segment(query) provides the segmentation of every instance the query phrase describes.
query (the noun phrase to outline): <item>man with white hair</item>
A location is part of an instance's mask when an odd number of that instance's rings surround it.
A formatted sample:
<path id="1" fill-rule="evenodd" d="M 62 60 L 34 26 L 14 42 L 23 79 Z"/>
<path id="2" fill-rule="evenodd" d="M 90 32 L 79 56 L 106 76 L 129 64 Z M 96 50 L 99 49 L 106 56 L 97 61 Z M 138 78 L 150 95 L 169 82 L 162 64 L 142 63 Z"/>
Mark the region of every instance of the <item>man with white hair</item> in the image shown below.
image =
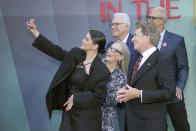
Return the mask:
<path id="1" fill-rule="evenodd" d="M 114 41 L 118 40 L 124 42 L 128 47 L 130 51 L 130 59 L 128 75 L 130 75 L 130 73 L 132 70 L 134 64 L 138 57 L 139 57 L 140 53 L 138 51 L 134 50 L 134 46 L 132 42 L 131 41 L 132 37 L 133 39 L 133 35 L 129 33 L 130 29 L 130 20 L 129 16 L 125 13 L 115 13 L 112 20 L 111 27 L 111 31 L 113 36 L 115 40 L 110 42 L 106 45 L 106 49 L 108 49 L 114 42 Z"/>
<path id="2" fill-rule="evenodd" d="M 190 131 L 190 127 L 187 118 L 187 114 L 184 101 L 183 93 L 186 83 L 187 80 L 189 67 L 188 66 L 187 54 L 184 39 L 184 37 L 178 35 L 167 31 L 164 27 L 165 24 L 167 19 L 167 13 L 165 9 L 161 7 L 156 7 L 152 9 L 151 8 L 149 16 L 146 16 L 148 22 L 152 22 L 155 23 L 158 28 L 160 32 L 161 37 L 159 43 L 157 47 L 160 51 L 162 53 L 166 54 L 170 59 L 172 63 L 172 68 L 175 72 L 176 93 L 176 98 L 171 101 L 167 104 L 167 111 L 171 119 L 173 125 L 176 131 Z"/>
<path id="3" fill-rule="evenodd" d="M 128 72 L 128 78 L 130 78 L 130 75 L 134 64 L 140 55 L 140 53 L 138 51 L 134 50 L 134 46 L 132 42 L 133 35 L 129 33 L 130 29 L 130 20 L 129 16 L 125 13 L 115 13 L 112 20 L 111 27 L 111 31 L 114 38 L 114 41 L 107 43 L 106 48 L 107 49 L 116 41 L 121 41 L 127 45 L 129 49 L 130 53 L 130 58 Z M 117 110 L 119 125 L 120 130 L 124 130 L 124 120 L 125 114 L 123 105 L 122 104 L 117 106 Z"/>

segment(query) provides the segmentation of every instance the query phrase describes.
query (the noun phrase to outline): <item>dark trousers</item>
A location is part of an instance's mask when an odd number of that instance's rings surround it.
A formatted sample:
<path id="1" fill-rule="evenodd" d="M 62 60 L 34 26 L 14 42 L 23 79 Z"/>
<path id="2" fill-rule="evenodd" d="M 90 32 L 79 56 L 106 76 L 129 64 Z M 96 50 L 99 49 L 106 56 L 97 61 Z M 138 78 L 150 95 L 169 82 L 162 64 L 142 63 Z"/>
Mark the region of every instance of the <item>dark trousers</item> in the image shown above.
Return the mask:
<path id="1" fill-rule="evenodd" d="M 169 115 L 172 122 L 173 126 L 174 127 L 176 131 L 190 131 L 190 128 L 189 123 L 187 119 L 187 114 L 184 101 L 182 101 L 175 103 L 167 104 L 167 111 Z"/>
<path id="2" fill-rule="evenodd" d="M 127 117 L 126 115 L 125 118 L 125 130 L 123 131 L 165 131 L 166 129 L 166 119 L 163 119 L 162 116 L 157 118 L 156 117 L 154 118 L 155 117 L 150 118 L 146 117 L 142 117 L 137 114 L 136 114 L 133 112 L 129 112 L 127 111 L 126 113 L 128 112 Z M 165 115 L 166 117 L 166 114 Z"/>
<path id="3" fill-rule="evenodd" d="M 60 125 L 59 131 L 71 131 L 71 125 L 69 116 L 68 112 L 63 111 L 61 124 Z"/>

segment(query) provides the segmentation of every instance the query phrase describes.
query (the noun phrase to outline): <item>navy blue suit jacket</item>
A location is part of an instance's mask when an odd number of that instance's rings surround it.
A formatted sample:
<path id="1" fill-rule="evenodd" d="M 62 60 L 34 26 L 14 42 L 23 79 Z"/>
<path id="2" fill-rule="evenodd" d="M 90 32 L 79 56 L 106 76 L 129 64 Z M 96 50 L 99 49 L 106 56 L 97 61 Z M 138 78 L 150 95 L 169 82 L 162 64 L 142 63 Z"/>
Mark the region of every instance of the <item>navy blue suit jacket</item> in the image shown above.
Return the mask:
<path id="1" fill-rule="evenodd" d="M 166 54 L 171 61 L 172 63 L 172 67 L 175 72 L 175 74 L 176 86 L 182 89 L 182 91 L 185 87 L 188 75 L 189 68 L 188 65 L 187 54 L 184 39 L 184 37 L 178 35 L 170 32 L 166 31 L 164 35 L 164 37 L 162 43 L 163 43 L 161 47 L 160 52 Z M 172 102 L 176 102 L 179 101 L 176 97 Z"/>
<path id="2" fill-rule="evenodd" d="M 130 59 L 128 72 L 128 78 L 131 78 L 129 76 L 130 76 L 133 66 L 136 61 L 140 55 L 140 53 L 138 51 L 134 50 L 134 45 L 131 41 L 131 40 L 133 37 L 133 35 L 129 33 L 128 40 L 127 38 L 126 45 L 128 46 L 130 53 Z M 110 41 L 112 42 L 107 43 L 106 48 L 107 50 L 114 42 L 115 41 Z"/>

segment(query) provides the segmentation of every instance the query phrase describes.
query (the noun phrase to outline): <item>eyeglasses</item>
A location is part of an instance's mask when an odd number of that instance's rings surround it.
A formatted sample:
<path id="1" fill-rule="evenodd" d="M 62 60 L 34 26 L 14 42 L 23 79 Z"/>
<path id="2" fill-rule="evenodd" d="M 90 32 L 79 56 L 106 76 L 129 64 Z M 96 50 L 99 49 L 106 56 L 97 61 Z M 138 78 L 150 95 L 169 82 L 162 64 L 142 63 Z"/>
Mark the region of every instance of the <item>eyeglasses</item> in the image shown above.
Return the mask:
<path id="1" fill-rule="evenodd" d="M 118 50 L 117 49 L 110 46 L 108 49 L 109 50 L 110 49 L 112 53 L 118 52 L 118 53 L 122 55 L 122 53 Z"/>
<path id="2" fill-rule="evenodd" d="M 154 21 L 156 19 L 164 19 L 162 17 L 158 17 L 150 16 L 146 16 L 146 20 L 148 21 L 149 20 L 153 20 Z"/>
<path id="3" fill-rule="evenodd" d="M 111 26 L 117 27 L 121 24 L 126 24 L 124 23 L 111 23 L 110 26 L 113 27 Z"/>

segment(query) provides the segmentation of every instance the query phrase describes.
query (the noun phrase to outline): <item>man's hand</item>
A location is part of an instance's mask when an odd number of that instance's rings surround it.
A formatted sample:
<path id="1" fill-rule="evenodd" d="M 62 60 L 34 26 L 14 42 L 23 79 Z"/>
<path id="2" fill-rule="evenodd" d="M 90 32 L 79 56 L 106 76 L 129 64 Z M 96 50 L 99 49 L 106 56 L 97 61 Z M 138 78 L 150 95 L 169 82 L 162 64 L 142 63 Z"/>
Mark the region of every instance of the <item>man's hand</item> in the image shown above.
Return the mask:
<path id="1" fill-rule="evenodd" d="M 127 102 L 127 101 L 132 99 L 139 98 L 140 90 L 139 90 L 135 88 L 130 87 L 128 84 L 126 86 L 120 89 L 117 93 L 117 99 L 121 102 L 119 103 L 123 102 Z"/>
<path id="2" fill-rule="evenodd" d="M 182 98 L 182 92 L 181 88 L 176 87 L 176 97 L 180 100 L 182 100 L 183 96 Z"/>

